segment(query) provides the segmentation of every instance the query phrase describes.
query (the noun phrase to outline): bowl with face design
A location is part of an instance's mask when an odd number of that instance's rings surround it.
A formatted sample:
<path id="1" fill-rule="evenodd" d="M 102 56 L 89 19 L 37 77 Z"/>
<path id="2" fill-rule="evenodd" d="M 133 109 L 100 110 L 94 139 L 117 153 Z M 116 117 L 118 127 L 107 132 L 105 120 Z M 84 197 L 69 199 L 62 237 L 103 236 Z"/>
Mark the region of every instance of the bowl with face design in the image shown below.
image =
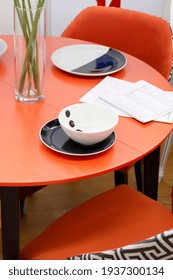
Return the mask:
<path id="1" fill-rule="evenodd" d="M 79 104 L 74 104 L 67 107 L 61 110 L 59 114 L 59 120 L 61 127 L 66 134 L 74 141 L 83 145 L 94 145 L 104 140 L 108 137 L 113 133 L 118 122 L 118 115 L 114 111 L 109 108 L 105 106 L 101 105 L 86 103 L 77 103 Z"/>

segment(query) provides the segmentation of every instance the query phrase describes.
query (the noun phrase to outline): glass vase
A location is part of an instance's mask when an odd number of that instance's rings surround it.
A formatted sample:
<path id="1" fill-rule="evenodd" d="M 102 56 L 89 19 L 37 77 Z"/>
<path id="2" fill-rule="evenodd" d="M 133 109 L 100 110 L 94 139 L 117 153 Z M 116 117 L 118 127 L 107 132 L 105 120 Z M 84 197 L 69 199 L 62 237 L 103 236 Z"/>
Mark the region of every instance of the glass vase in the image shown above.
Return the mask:
<path id="1" fill-rule="evenodd" d="M 26 103 L 32 103 L 37 102 L 44 99 L 45 91 L 45 59 L 46 43 L 45 39 L 46 25 L 46 15 L 45 0 L 14 0 L 14 49 L 15 53 L 14 58 L 15 84 L 15 96 L 17 100 Z"/>

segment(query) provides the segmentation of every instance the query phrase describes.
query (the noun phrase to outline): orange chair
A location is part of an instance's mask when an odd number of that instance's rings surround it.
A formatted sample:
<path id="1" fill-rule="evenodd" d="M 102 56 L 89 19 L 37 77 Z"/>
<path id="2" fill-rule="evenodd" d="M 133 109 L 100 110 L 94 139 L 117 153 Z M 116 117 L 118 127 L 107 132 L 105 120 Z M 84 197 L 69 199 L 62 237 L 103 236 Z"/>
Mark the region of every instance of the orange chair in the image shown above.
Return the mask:
<path id="1" fill-rule="evenodd" d="M 138 58 L 150 65 L 163 75 L 167 80 L 169 77 L 172 64 L 172 36 L 170 27 L 166 20 L 158 17 L 137 11 L 129 10 L 121 8 L 97 6 L 93 6 L 85 9 L 80 12 L 62 34 L 61 36 L 85 40 L 115 48 Z"/>
<path id="2" fill-rule="evenodd" d="M 25 259 L 50 260 L 54 259 L 58 260 L 69 259 L 153 259 L 169 259 L 173 260 L 173 214 L 158 202 L 151 199 L 127 185 L 121 185 L 94 197 L 75 208 L 59 218 L 45 229 L 42 233 L 21 250 L 21 259 Z"/>
<path id="3" fill-rule="evenodd" d="M 61 36 L 84 40 L 108 46 L 119 50 L 134 56 L 145 62 L 154 68 L 159 72 L 168 80 L 170 76 L 172 63 L 172 38 L 171 29 L 167 21 L 159 17 L 136 11 L 112 7 L 93 6 L 95 7 L 89 7 L 81 11 L 64 31 Z M 118 185 L 122 183 L 128 183 L 128 178 L 127 173 L 131 166 L 128 168 L 115 172 L 115 185 Z M 138 189 L 142 191 L 145 187 L 143 186 L 142 178 L 141 161 L 138 161 L 135 165 L 136 178 Z M 153 193 L 152 197 L 154 197 Z"/>

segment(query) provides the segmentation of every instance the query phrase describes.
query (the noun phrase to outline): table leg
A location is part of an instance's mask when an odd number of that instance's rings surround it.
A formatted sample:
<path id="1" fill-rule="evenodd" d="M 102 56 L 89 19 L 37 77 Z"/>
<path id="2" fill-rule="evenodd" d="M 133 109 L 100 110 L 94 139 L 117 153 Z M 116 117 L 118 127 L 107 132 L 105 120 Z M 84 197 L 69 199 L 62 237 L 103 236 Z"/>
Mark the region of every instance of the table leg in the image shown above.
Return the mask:
<path id="1" fill-rule="evenodd" d="M 134 165 L 135 174 L 137 189 L 138 191 L 143 192 L 143 177 L 142 179 L 143 173 L 143 158 L 142 160 L 138 160 Z"/>
<path id="2" fill-rule="evenodd" d="M 142 175 L 143 181 L 143 190 L 144 194 L 151 198 L 155 200 L 157 200 L 158 190 L 158 184 L 159 170 L 160 152 L 160 146 L 146 156 L 144 157 L 143 162 L 143 172 L 142 170 L 143 176 Z"/>
<path id="3" fill-rule="evenodd" d="M 19 191 L 18 187 L 1 187 L 1 201 L 2 229 L 2 245 L 3 259 L 8 260 L 20 259 L 19 258 L 19 217 L 20 213 L 19 206 Z"/>
<path id="4" fill-rule="evenodd" d="M 117 186 L 121 184 L 128 184 L 128 174 L 124 172 L 117 170 L 119 171 L 114 171 L 114 182 L 115 186 Z"/>

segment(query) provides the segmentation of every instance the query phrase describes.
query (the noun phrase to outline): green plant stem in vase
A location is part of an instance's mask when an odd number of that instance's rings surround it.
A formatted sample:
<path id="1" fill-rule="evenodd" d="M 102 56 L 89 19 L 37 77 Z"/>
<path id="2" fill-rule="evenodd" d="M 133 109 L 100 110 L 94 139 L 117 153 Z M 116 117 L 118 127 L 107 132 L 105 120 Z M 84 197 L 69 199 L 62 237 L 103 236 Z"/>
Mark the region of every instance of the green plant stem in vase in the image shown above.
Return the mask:
<path id="1" fill-rule="evenodd" d="M 14 0 L 14 29 L 15 63 L 15 89 L 16 99 L 22 102 L 28 103 L 32 103 L 43 99 L 44 97 L 45 55 L 45 0 Z"/>

